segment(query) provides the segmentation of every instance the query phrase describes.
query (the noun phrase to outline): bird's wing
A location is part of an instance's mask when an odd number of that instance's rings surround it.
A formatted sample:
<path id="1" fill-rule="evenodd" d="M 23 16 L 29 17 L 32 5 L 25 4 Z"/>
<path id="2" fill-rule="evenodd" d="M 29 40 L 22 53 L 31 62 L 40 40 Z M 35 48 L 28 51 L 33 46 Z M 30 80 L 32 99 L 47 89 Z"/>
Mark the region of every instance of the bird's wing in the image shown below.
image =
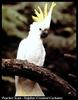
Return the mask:
<path id="1" fill-rule="evenodd" d="M 25 46 L 26 46 L 24 41 L 26 40 L 24 38 L 20 43 L 17 51 L 17 55 L 16 59 L 26 60 L 25 59 Z"/>

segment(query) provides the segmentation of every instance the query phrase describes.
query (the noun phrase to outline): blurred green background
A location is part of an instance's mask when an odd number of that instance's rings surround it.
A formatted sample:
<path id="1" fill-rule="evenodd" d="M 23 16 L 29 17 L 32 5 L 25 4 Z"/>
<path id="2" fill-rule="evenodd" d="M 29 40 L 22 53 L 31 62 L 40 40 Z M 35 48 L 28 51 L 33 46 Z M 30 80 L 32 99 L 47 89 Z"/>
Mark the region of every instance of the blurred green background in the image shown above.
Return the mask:
<path id="1" fill-rule="evenodd" d="M 77 78 L 76 80 L 77 74 L 76 59 L 76 6 L 74 2 L 56 2 L 56 6 L 53 11 L 52 15 L 52 19 L 50 28 L 50 32 L 47 38 L 44 39 L 43 42 L 47 53 L 46 58 L 44 65 L 47 69 L 52 71 L 59 75 L 66 80 L 77 89 L 77 82 L 76 84 Z M 0 34 L 0 39 L 1 51 L 1 55 L 0 53 L 1 58 L 16 58 L 17 50 L 19 44 L 22 39 L 28 36 L 28 33 L 30 29 L 30 25 L 33 21 L 32 19 L 32 15 L 34 15 L 34 9 L 37 9 L 37 6 L 40 6 L 42 9 L 43 10 L 46 2 L 9 2 L 2 4 L 2 31 Z M 1 78 L 1 84 L 3 84 L 1 88 L 3 90 L 1 95 L 13 96 L 15 92 L 14 80 L 14 76 L 6 78 L 4 77 Z M 50 92 L 49 90 L 43 89 L 46 95 L 53 95 L 57 96 L 59 94 L 55 92 L 57 91 Z M 48 9 L 50 8 L 51 2 L 47 2 L 48 4 Z M 71 74 L 75 76 L 75 78 L 72 78 Z M 11 80 L 12 78 L 12 81 L 8 81 Z"/>

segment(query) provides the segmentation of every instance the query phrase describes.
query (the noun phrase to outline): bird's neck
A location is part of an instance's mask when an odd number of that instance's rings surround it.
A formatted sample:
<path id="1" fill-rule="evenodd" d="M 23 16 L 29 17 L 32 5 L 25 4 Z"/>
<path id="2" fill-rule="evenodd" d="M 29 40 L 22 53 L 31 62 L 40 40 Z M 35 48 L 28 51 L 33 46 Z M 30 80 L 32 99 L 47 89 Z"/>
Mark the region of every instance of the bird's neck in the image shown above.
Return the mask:
<path id="1" fill-rule="evenodd" d="M 42 41 L 39 34 L 35 33 L 32 31 L 30 31 L 28 37 L 30 39 L 41 41 Z"/>

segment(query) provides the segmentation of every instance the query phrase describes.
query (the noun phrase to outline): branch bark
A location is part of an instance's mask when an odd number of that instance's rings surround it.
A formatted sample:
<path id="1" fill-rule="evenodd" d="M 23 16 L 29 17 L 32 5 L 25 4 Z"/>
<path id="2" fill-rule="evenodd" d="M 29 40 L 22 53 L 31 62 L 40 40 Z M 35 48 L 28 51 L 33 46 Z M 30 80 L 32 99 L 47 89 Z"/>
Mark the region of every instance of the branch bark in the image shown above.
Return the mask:
<path id="1" fill-rule="evenodd" d="M 64 80 L 60 77 L 52 72 L 49 71 L 45 68 L 39 67 L 33 64 L 28 62 L 25 60 L 26 61 L 14 59 L 2 59 L 1 68 L 1 74 L 4 75 L 16 75 L 28 78 L 39 83 L 39 84 L 48 88 L 51 89 L 54 87 L 56 89 L 60 91 L 66 95 L 69 96 L 76 96 L 76 91 L 68 82 Z"/>

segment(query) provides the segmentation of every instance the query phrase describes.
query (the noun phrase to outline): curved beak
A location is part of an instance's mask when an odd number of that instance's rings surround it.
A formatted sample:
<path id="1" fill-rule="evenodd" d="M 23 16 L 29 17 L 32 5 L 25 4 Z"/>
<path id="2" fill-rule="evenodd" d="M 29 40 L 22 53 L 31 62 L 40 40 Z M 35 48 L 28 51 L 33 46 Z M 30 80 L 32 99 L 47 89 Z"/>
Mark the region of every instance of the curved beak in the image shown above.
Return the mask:
<path id="1" fill-rule="evenodd" d="M 42 31 L 41 38 L 46 38 L 48 36 L 49 30 L 48 29 L 44 29 L 46 30 Z"/>

